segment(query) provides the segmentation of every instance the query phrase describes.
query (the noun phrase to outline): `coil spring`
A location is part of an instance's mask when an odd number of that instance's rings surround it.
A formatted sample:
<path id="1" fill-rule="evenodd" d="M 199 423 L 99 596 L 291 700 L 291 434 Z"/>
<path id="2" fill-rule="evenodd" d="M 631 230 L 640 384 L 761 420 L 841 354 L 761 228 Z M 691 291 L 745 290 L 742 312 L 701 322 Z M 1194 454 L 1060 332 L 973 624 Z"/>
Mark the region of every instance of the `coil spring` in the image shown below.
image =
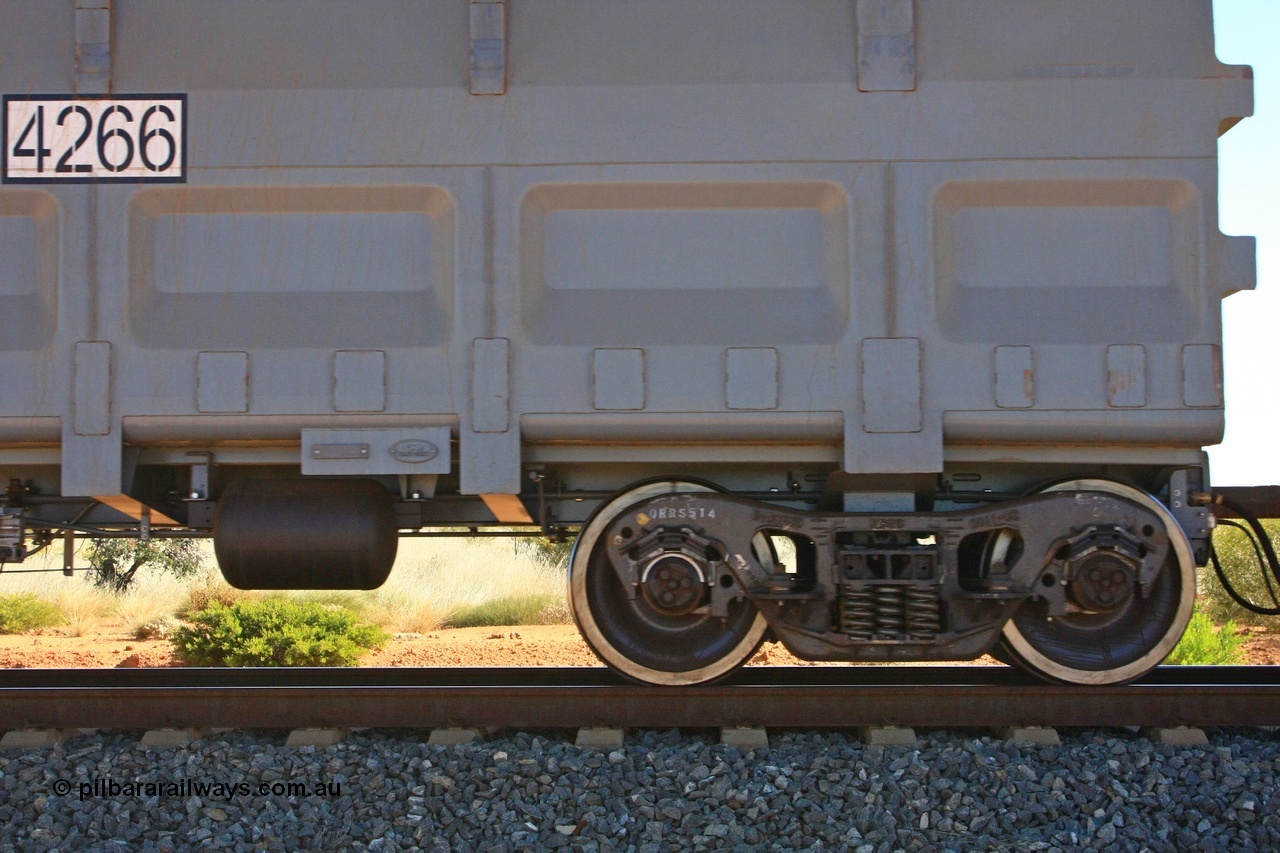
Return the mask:
<path id="1" fill-rule="evenodd" d="M 930 585 L 896 584 L 884 583 L 843 590 L 839 600 L 839 631 L 856 640 L 920 641 L 932 641 L 941 630 L 941 603 L 938 589 Z"/>
<path id="2" fill-rule="evenodd" d="M 906 619 L 906 633 L 909 640 L 931 641 L 941 630 L 941 606 L 938 588 L 931 586 L 912 586 L 907 588 Z"/>
<path id="3" fill-rule="evenodd" d="M 844 591 L 840 598 L 840 632 L 852 638 L 860 640 L 871 640 L 875 630 L 875 606 L 870 589 L 863 588 Z"/>
<path id="4" fill-rule="evenodd" d="M 905 634 L 906 622 L 906 603 L 907 587 L 899 584 L 878 584 L 872 588 L 875 601 L 875 612 L 876 638 L 886 640 L 902 640 Z"/>

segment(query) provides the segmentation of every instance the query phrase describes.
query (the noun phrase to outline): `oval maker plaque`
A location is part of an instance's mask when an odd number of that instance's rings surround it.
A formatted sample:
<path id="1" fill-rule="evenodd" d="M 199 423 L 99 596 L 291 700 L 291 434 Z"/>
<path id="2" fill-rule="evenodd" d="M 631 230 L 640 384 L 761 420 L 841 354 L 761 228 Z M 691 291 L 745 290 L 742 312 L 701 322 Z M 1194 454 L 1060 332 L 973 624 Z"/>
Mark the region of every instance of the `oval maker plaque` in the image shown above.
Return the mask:
<path id="1" fill-rule="evenodd" d="M 399 462 L 411 464 L 424 463 L 433 459 L 438 455 L 439 451 L 436 445 L 429 441 L 421 439 L 406 439 L 393 444 L 389 450 L 391 456 Z"/>

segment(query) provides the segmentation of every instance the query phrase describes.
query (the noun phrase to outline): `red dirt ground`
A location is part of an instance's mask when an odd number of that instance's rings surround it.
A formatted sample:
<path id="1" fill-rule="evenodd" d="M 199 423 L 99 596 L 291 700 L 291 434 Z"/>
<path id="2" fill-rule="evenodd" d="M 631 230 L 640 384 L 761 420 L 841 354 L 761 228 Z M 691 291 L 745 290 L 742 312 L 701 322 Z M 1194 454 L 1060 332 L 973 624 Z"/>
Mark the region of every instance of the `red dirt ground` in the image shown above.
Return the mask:
<path id="1" fill-rule="evenodd" d="M 572 625 L 445 629 L 423 635 L 397 635 L 385 647 L 362 658 L 361 666 L 600 666 Z M 84 637 L 66 637 L 57 628 L 16 635 L 0 635 L 0 668 L 109 668 L 182 666 L 168 640 L 137 640 L 129 637 L 122 624 L 106 622 Z M 1251 664 L 1280 665 L 1280 634 L 1247 628 L 1246 654 Z M 787 653 L 780 644 L 768 644 L 750 662 L 756 665 L 790 665 L 805 664 Z"/>

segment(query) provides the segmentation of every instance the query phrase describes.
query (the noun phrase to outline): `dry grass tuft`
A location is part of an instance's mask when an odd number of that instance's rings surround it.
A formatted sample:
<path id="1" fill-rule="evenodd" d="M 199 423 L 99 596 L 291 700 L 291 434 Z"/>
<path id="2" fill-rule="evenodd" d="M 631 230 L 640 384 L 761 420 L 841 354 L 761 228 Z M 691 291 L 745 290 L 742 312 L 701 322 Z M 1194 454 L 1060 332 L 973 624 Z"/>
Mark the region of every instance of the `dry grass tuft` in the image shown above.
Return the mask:
<path id="1" fill-rule="evenodd" d="M 392 633 L 422 634 L 441 628 L 447 615 L 434 603 L 398 590 L 387 591 L 383 589 L 371 593 L 372 600 L 364 607 L 365 618 Z"/>
<path id="2" fill-rule="evenodd" d="M 218 568 L 203 570 L 194 580 L 186 580 L 185 595 L 171 612 L 182 618 L 186 618 L 215 604 L 219 604 L 229 607 L 240 601 L 261 596 L 257 593 L 238 589 L 227 584 Z"/>
<path id="3" fill-rule="evenodd" d="M 562 598 L 543 607 L 538 616 L 538 624 L 570 624 L 574 621 L 569 607 L 567 599 Z"/>
<path id="4" fill-rule="evenodd" d="M 97 628 L 113 609 L 112 597 L 110 593 L 82 582 L 64 585 L 57 594 L 56 603 L 62 612 L 65 622 L 64 633 L 73 637 L 81 637 Z"/>
<path id="5" fill-rule="evenodd" d="M 456 538 L 456 539 L 403 540 L 401 555 L 386 584 L 373 594 L 376 602 L 390 614 L 382 624 L 389 629 L 409 632 L 410 628 L 395 625 L 420 625 L 416 632 L 428 631 L 445 624 L 453 624 L 460 613 L 472 613 L 488 603 L 517 596 L 552 601 L 547 610 L 554 610 L 554 602 L 564 601 L 566 585 L 564 570 L 551 559 L 528 548 L 520 548 L 518 541 L 501 538 Z"/>
<path id="6" fill-rule="evenodd" d="M 155 635 L 158 626 L 166 625 L 166 620 L 172 621 L 173 614 L 179 609 L 188 594 L 188 582 L 166 575 L 157 575 L 138 580 L 129 591 L 114 596 L 113 606 L 116 614 L 121 618 L 128 633 L 138 639 L 145 639 Z"/>

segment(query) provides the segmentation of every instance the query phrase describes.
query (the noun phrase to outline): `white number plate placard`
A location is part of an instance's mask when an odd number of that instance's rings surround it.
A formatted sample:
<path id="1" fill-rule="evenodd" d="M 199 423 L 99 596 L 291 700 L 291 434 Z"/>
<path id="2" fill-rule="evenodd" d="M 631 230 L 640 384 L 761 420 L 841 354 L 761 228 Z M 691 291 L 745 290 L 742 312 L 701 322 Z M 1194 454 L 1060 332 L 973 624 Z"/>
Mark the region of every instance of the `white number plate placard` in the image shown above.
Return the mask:
<path id="1" fill-rule="evenodd" d="M 95 98 L 54 95 L 3 95 L 3 123 L 2 178 L 4 183 L 184 182 L 186 165 L 186 95 L 117 95 Z"/>

